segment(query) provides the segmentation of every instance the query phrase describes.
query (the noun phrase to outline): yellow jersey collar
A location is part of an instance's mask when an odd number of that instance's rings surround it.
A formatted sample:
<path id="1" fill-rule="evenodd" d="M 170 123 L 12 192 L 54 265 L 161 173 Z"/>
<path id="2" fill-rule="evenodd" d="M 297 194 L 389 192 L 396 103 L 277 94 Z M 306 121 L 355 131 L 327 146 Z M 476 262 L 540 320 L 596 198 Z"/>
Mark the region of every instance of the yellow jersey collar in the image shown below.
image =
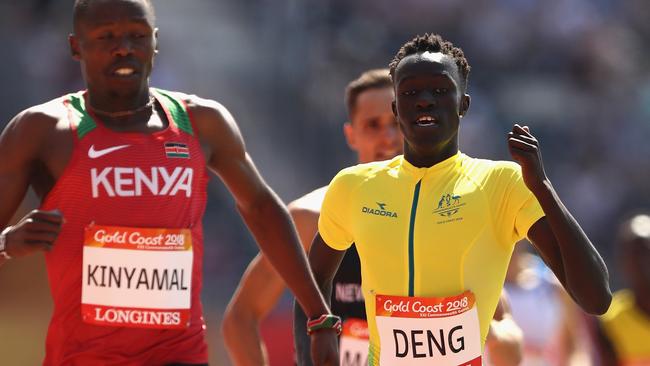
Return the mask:
<path id="1" fill-rule="evenodd" d="M 399 168 L 400 172 L 406 175 L 411 176 L 418 180 L 422 178 L 427 175 L 434 174 L 453 168 L 461 159 L 462 154 L 459 150 L 456 154 L 430 167 L 426 167 L 420 168 L 414 166 L 405 159 L 403 155 L 399 157 L 400 161 L 399 164 Z"/>

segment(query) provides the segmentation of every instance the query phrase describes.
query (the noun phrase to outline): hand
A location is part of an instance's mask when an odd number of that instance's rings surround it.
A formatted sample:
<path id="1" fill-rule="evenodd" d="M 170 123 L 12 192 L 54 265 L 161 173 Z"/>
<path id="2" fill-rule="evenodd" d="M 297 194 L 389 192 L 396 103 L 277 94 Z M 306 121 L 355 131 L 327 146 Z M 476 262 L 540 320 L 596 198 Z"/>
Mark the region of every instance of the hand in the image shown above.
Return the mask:
<path id="1" fill-rule="evenodd" d="M 523 357 L 523 334 L 521 330 L 510 316 L 506 316 L 503 320 L 499 321 L 492 319 L 485 344 L 486 352 L 491 365 L 508 366 L 514 366 L 519 365 Z"/>
<path id="2" fill-rule="evenodd" d="M 338 341 L 337 332 L 333 329 L 323 329 L 314 332 L 311 336 L 311 352 L 313 364 L 315 366 L 339 366 Z"/>
<path id="3" fill-rule="evenodd" d="M 508 145 L 510 153 L 513 159 L 521 165 L 523 178 L 526 185 L 532 192 L 542 184 L 547 178 L 544 170 L 541 153 L 538 141 L 531 133 L 528 126 L 522 126 L 515 124 L 511 132 L 508 133 Z"/>
<path id="4" fill-rule="evenodd" d="M 15 225 L 11 226 L 6 233 L 6 253 L 12 257 L 21 257 L 39 251 L 49 251 L 57 238 L 64 220 L 62 214 L 57 210 L 48 211 L 38 210 L 32 210 Z"/>

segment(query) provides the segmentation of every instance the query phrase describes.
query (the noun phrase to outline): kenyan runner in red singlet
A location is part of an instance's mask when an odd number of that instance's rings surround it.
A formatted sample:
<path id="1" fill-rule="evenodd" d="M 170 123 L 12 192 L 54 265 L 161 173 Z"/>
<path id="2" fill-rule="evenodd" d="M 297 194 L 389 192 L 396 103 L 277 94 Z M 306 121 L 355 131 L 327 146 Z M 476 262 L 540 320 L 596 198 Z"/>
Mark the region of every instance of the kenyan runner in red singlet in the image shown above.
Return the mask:
<path id="1" fill-rule="evenodd" d="M 314 281 L 286 207 L 258 173 L 233 117 L 220 103 L 197 96 L 151 89 L 148 82 L 157 50 L 158 33 L 153 6 L 150 0 L 76 0 L 73 10 L 74 33 L 69 36 L 71 54 L 80 64 L 87 90 L 33 106 L 16 115 L 0 135 L 0 177 L 0 265 L 9 259 L 45 251 L 54 309 L 46 344 L 45 366 L 91 365 L 166 366 L 207 365 L 208 356 L 200 300 L 203 245 L 202 222 L 206 201 L 207 170 L 216 173 L 230 191 L 239 212 L 267 258 L 285 280 L 310 318 L 333 318 Z M 12 224 L 8 223 L 30 186 L 43 204 Z"/>
<path id="2" fill-rule="evenodd" d="M 180 353 L 185 363 L 207 363 L 207 349 L 204 339 L 205 328 L 200 301 L 203 243 L 201 219 L 205 208 L 207 175 L 204 159 L 187 113 L 181 101 L 161 91 L 153 93 L 166 113 L 170 126 L 153 134 L 112 132 L 84 108 L 84 93 L 70 94 L 62 100 L 70 111 L 70 120 L 75 142 L 71 161 L 43 204 L 42 210 L 59 208 L 66 220 L 56 245 L 46 255 L 48 274 L 54 305 L 54 311 L 48 332 L 46 364 L 67 364 L 72 360 L 80 365 L 98 362 L 97 355 L 111 354 L 111 358 L 102 358 L 102 363 L 116 363 L 128 360 L 137 364 L 155 364 Z"/>

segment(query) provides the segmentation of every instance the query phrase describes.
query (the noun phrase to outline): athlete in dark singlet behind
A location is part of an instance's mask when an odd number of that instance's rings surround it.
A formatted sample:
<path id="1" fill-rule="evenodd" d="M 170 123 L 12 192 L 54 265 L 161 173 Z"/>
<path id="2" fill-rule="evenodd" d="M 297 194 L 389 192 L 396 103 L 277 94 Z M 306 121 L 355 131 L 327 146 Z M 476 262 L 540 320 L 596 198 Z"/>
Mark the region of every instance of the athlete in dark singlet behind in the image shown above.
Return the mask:
<path id="1" fill-rule="evenodd" d="M 74 32 L 69 38 L 73 58 L 79 61 L 88 90 L 64 96 L 18 113 L 0 136 L 0 171 L 0 261 L 44 251 L 54 308 L 47 339 L 45 365 L 102 365 L 109 364 L 152 365 L 206 364 L 208 357 L 200 298 L 203 243 L 201 225 L 206 199 L 206 184 L 209 170 L 217 174 L 231 191 L 238 209 L 266 256 L 275 265 L 308 313 L 317 316 L 330 313 L 313 280 L 300 243 L 285 206 L 263 180 L 246 151 L 238 127 L 229 112 L 217 102 L 185 94 L 154 89 L 149 86 L 158 36 L 151 2 L 143 0 L 76 0 L 74 7 Z M 26 215 L 16 225 L 5 227 L 30 185 L 42 200 L 41 208 Z"/>

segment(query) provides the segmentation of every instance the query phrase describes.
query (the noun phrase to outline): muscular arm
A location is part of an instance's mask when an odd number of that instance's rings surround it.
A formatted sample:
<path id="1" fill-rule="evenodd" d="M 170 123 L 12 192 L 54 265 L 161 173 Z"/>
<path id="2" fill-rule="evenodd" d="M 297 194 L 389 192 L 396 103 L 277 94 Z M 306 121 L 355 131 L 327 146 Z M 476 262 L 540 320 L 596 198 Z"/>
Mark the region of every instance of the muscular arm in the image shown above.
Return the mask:
<path id="1" fill-rule="evenodd" d="M 345 254 L 345 251 L 337 251 L 328 246 L 323 240 L 321 236 L 317 233 L 313 240 L 309 253 L 309 260 L 314 276 L 319 287 L 329 306 L 329 302 L 331 297 L 332 283 L 334 277 Z M 302 310 L 298 306 L 294 306 L 294 337 L 298 366 L 307 366 L 312 365 L 310 354 L 311 339 L 306 332 L 306 326 L 307 318 Z M 317 332 L 311 337 L 319 337 L 321 332 Z"/>
<path id="2" fill-rule="evenodd" d="M 526 185 L 535 196 L 546 216 L 537 221 L 528 231 L 528 237 L 539 252 L 542 258 L 555 274 L 572 298 L 587 312 L 594 314 L 604 314 L 607 310 L 612 298 L 608 280 L 608 272 L 603 260 L 587 236 L 557 195 L 544 170 L 538 142 L 527 127 L 515 125 L 509 135 L 508 142 L 511 155 L 522 166 L 522 174 Z"/>
<path id="3" fill-rule="evenodd" d="M 259 326 L 261 322 L 276 304 L 285 287 L 284 282 L 268 261 L 259 253 L 251 262 L 229 304 L 224 317 L 222 329 L 227 350 L 234 364 L 239 365 L 264 365 L 268 364 L 265 347 L 259 331 Z M 301 242 L 307 250 L 317 230 L 318 211 L 303 207 L 298 202 L 293 202 L 288 208 L 296 226 Z"/>
<path id="4" fill-rule="evenodd" d="M 275 305 L 280 297 L 285 287 L 281 278 L 269 262 L 259 253 L 251 262 L 245 273 L 226 310 L 222 326 L 225 344 L 230 357 L 234 365 L 268 365 L 268 360 L 259 329 L 259 324 Z"/>
<path id="5" fill-rule="evenodd" d="M 207 163 L 209 168 L 221 178 L 233 196 L 238 210 L 257 242 L 263 254 L 278 271 L 301 305 L 310 316 L 315 316 L 330 312 L 318 291 L 296 232 L 286 208 L 277 196 L 263 180 L 245 149 L 244 142 L 233 118 L 224 107 L 215 102 L 194 98 L 189 104 L 203 145 L 207 147 L 208 153 Z"/>
<path id="6" fill-rule="evenodd" d="M 491 322 L 486 342 L 486 347 L 489 351 L 489 355 L 491 364 L 503 366 L 514 366 L 519 365 L 522 360 L 523 354 L 523 335 L 522 331 L 511 316 L 510 308 L 505 291 L 502 291 L 494 316 Z"/>
<path id="7" fill-rule="evenodd" d="M 29 109 L 17 115 L 7 126 L 0 137 L 0 156 L 5 157 L 0 160 L 0 231 L 4 230 L 25 195 L 30 183 L 30 179 L 39 160 L 42 147 L 46 138 L 55 128 L 57 121 L 53 116 L 42 111 L 43 105 Z M 18 257 L 42 250 L 48 250 L 56 238 L 61 224 L 60 215 L 56 214 L 52 215 L 35 209 L 23 218 L 6 233 L 6 251 L 13 257 Z M 0 265 L 5 261 L 4 257 L 0 257 Z"/>
<path id="8" fill-rule="evenodd" d="M 27 190 L 31 163 L 35 156 L 34 148 L 26 144 L 22 144 L 21 140 L 26 138 L 26 132 L 20 121 L 24 113 L 15 117 L 7 126 L 0 137 L 0 155 L 7 157 L 12 157 L 0 159 L 0 231 L 4 230 L 5 227 L 18 207 Z M 5 257 L 0 257 L 0 265 L 6 261 Z"/>
<path id="9" fill-rule="evenodd" d="M 548 190 L 543 190 L 536 195 L 546 215 L 535 223 L 529 231 L 528 236 L 540 254 L 544 261 L 553 271 L 572 298 L 579 305 L 587 312 L 593 314 L 604 314 L 607 310 L 611 301 L 611 294 L 608 282 L 608 272 L 604 262 L 586 235 L 561 202 L 549 183 Z"/>
<path id="10" fill-rule="evenodd" d="M 28 188 L 31 166 L 37 155 L 37 148 L 29 143 L 29 129 L 27 123 L 29 112 L 23 112 L 14 118 L 7 126 L 0 136 L 0 154 L 6 158 L 0 159 L 0 230 L 5 227 L 18 207 Z"/>

